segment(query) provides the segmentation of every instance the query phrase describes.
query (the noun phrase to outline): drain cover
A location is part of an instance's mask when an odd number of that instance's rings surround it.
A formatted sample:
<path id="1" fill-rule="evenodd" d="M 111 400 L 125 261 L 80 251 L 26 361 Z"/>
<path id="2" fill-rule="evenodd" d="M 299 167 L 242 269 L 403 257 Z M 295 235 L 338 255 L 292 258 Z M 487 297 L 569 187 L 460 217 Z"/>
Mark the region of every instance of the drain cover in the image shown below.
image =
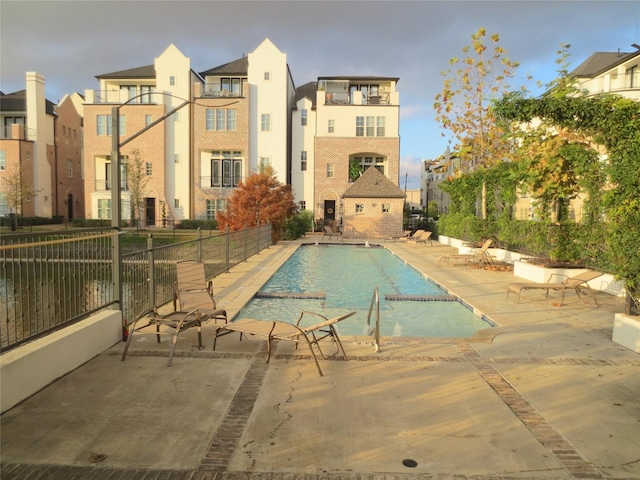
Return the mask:
<path id="1" fill-rule="evenodd" d="M 415 460 L 411 459 L 404 459 L 402 462 L 402 464 L 406 467 L 413 468 L 417 467 L 418 463 Z"/>

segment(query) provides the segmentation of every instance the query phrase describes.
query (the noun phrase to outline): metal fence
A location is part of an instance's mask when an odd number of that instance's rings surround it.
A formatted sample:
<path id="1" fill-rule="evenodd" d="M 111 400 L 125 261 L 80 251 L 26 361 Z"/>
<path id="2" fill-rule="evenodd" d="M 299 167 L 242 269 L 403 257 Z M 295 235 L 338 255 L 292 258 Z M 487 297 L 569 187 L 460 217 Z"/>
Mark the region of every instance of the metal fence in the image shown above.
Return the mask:
<path id="1" fill-rule="evenodd" d="M 239 231 L 218 233 L 205 236 L 198 230 L 197 238 L 162 246 L 154 245 L 153 234 L 148 234 L 145 247 L 132 249 L 122 248 L 122 305 L 114 300 L 113 258 L 114 242 L 120 235 L 121 246 L 126 243 L 127 231 L 98 230 L 41 236 L 3 236 L 0 252 L 0 348 L 4 352 L 23 343 L 79 321 L 104 308 L 117 308 L 122 310 L 125 324 L 130 322 L 141 312 L 154 305 L 160 305 L 173 301 L 176 279 L 176 262 L 184 260 L 204 261 L 207 278 L 212 278 L 271 245 L 271 225 L 264 225 Z"/>

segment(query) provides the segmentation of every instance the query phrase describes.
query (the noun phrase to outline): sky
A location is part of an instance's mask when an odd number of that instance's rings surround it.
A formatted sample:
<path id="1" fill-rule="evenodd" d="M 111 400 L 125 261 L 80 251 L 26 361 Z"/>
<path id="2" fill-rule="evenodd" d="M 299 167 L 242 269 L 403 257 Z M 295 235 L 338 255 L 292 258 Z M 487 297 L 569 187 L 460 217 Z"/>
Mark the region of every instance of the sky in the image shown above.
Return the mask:
<path id="1" fill-rule="evenodd" d="M 25 89 L 25 73 L 35 71 L 46 76 L 46 98 L 56 104 L 65 94 L 98 88 L 97 75 L 151 64 L 172 43 L 191 60 L 191 68 L 198 73 L 235 60 L 254 50 L 267 37 L 285 54 L 296 87 L 324 76 L 382 76 L 399 78 L 401 151 L 400 188 L 419 188 L 421 160 L 438 158 L 456 140 L 436 122 L 433 106 L 435 96 L 443 90 L 443 71 L 448 70 L 451 57 L 463 57 L 462 48 L 471 44 L 471 35 L 483 26 L 489 34 L 498 34 L 507 57 L 520 63 L 512 87 L 526 86 L 534 95 L 541 91 L 536 82 L 548 83 L 557 76 L 556 54 L 561 44 L 570 44 L 569 71 L 575 68 L 595 52 L 635 52 L 631 44 L 640 44 L 640 1 L 560 1 L 475 0 L 409 1 L 327 1 L 305 0 L 274 1 L 152 0 L 14 1 L 0 0 L 0 92 L 9 93 Z"/>

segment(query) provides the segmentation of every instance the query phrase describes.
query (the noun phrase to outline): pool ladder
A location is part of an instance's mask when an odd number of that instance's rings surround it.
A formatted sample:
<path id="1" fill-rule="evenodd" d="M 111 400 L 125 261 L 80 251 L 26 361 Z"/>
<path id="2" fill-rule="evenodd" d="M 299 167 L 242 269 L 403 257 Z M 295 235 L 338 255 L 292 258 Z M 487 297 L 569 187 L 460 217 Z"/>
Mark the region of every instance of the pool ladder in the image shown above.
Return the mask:
<path id="1" fill-rule="evenodd" d="M 373 330 L 374 336 L 374 348 L 376 352 L 380 352 L 380 302 L 379 291 L 378 287 L 375 287 L 371 301 L 367 318 L 367 329 L 370 335 L 371 333 L 371 317 L 373 310 L 375 304 L 376 311 L 376 318 L 375 329 Z"/>

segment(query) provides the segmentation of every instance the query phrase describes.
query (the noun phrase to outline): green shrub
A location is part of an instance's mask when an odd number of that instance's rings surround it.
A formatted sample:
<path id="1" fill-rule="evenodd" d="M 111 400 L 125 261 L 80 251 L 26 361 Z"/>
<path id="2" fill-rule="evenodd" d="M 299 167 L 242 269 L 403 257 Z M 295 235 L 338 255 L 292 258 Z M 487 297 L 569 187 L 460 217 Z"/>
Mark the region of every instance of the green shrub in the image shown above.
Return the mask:
<path id="1" fill-rule="evenodd" d="M 184 219 L 174 226 L 177 229 L 181 229 L 196 230 L 199 228 L 202 230 L 218 230 L 218 225 L 217 220 L 213 219 L 202 220 L 188 219 Z"/>
<path id="2" fill-rule="evenodd" d="M 307 210 L 303 210 L 286 220 L 283 226 L 281 238 L 284 240 L 294 240 L 300 238 L 313 229 L 313 213 Z"/>

